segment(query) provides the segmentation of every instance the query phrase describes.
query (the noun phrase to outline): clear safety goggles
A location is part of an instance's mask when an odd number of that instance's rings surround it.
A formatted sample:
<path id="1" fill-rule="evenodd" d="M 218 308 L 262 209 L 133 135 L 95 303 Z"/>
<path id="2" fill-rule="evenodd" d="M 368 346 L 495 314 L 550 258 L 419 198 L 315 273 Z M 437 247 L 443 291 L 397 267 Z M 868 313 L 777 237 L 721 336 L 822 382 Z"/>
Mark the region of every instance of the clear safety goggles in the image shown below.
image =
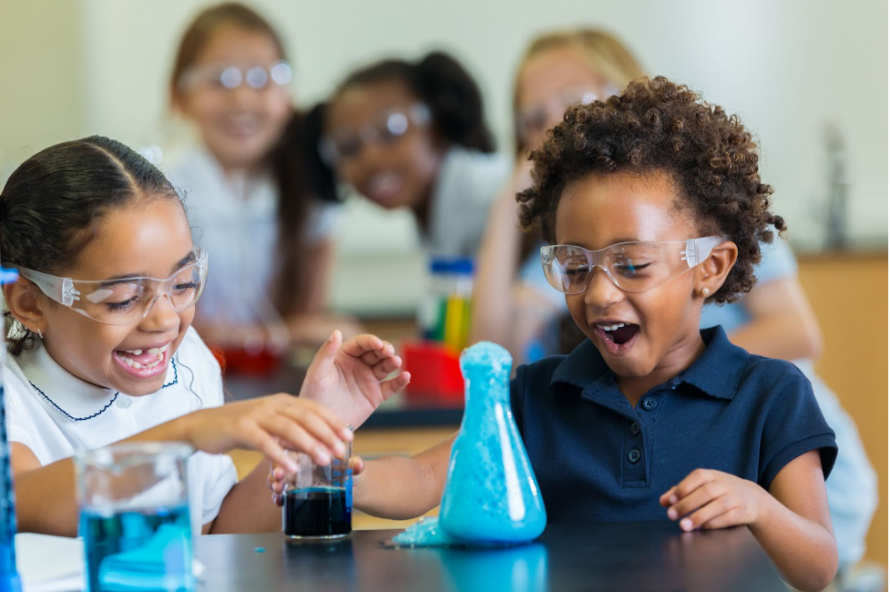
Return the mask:
<path id="1" fill-rule="evenodd" d="M 360 154 L 364 146 L 375 145 L 389 145 L 405 135 L 412 126 L 423 128 L 429 126 L 431 119 L 430 109 L 426 104 L 419 102 L 413 104 L 406 109 L 389 109 L 378 115 L 375 120 L 356 129 L 340 128 L 324 135 L 319 142 L 319 151 L 324 161 L 330 166 L 334 166 L 343 161 L 355 158 Z"/>
<path id="2" fill-rule="evenodd" d="M 268 67 L 257 65 L 243 67 L 238 65 L 219 63 L 206 64 L 189 68 L 180 78 L 178 84 L 180 90 L 186 92 L 202 86 L 222 90 L 233 90 L 244 84 L 256 90 L 261 90 L 271 85 L 285 86 L 292 80 L 292 69 L 286 61 L 279 61 Z"/>
<path id="3" fill-rule="evenodd" d="M 570 295 L 586 292 L 597 266 L 602 269 L 615 286 L 626 292 L 642 292 L 656 287 L 683 274 L 706 260 L 716 246 L 729 239 L 725 237 L 711 236 L 680 241 L 630 242 L 620 243 L 595 251 L 572 245 L 554 245 L 541 247 L 541 258 L 544 272 L 550 285 L 559 291 Z"/>
<path id="4" fill-rule="evenodd" d="M 93 320 L 111 325 L 127 325 L 136 324 L 146 317 L 157 300 L 165 295 L 175 312 L 182 312 L 195 305 L 205 287 L 208 271 L 208 255 L 203 249 L 195 248 L 193 261 L 185 265 L 167 278 L 129 277 L 91 281 L 73 280 L 19 267 L 19 274 L 33 283 L 49 298 Z"/>
<path id="5" fill-rule="evenodd" d="M 597 100 L 604 100 L 617 92 L 613 85 L 608 85 L 606 89 L 606 96 L 601 96 L 594 87 L 584 86 L 571 86 L 564 89 L 557 95 L 546 101 L 531 105 L 518 111 L 516 118 L 516 126 L 520 137 L 525 141 L 551 127 L 562 120 L 567 108 L 573 105 L 585 105 L 590 104 Z"/>

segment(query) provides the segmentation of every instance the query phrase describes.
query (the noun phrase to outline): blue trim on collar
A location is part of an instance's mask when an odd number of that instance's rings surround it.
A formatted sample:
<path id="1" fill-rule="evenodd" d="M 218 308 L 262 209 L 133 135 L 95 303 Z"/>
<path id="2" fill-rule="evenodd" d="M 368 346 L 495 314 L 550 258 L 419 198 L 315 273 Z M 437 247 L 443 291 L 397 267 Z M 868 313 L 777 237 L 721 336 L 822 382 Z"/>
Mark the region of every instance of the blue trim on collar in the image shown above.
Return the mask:
<path id="1" fill-rule="evenodd" d="M 166 388 L 174 385 L 178 383 L 178 369 L 175 362 L 175 357 L 171 357 L 171 362 L 174 372 L 174 378 L 172 382 L 164 384 L 161 388 Z"/>
<path id="2" fill-rule="evenodd" d="M 744 367 L 750 355 L 743 349 L 731 343 L 720 325 L 699 331 L 706 346 L 705 350 L 693 364 L 672 380 L 687 383 L 703 393 L 716 398 L 732 400 L 736 394 Z M 593 383 L 598 383 L 602 386 L 614 386 L 614 374 L 605 362 L 602 356 L 589 339 L 580 345 L 556 367 L 550 382 L 551 386 L 557 383 L 567 383 L 582 389 Z"/>
<path id="3" fill-rule="evenodd" d="M 64 416 L 69 419 L 76 422 L 89 420 L 99 416 L 109 409 L 119 396 L 119 390 L 106 405 L 99 411 L 91 415 L 83 417 L 77 417 L 73 416 L 64 410 L 57 404 L 43 391 L 36 386 L 33 382 L 29 381 L 29 383 L 36 391 L 59 412 Z M 162 386 L 162 389 L 174 385 L 178 383 L 178 370 L 174 358 L 171 358 L 171 362 L 174 372 L 174 377 L 172 381 Z"/>
<path id="4" fill-rule="evenodd" d="M 104 413 L 116 400 L 120 394 L 120 392 L 115 393 L 112 399 L 99 411 L 89 416 L 77 418 L 71 415 L 65 411 L 60 407 L 32 382 L 29 380 L 29 384 L 48 402 L 65 417 L 73 421 L 85 421 L 96 417 Z"/>

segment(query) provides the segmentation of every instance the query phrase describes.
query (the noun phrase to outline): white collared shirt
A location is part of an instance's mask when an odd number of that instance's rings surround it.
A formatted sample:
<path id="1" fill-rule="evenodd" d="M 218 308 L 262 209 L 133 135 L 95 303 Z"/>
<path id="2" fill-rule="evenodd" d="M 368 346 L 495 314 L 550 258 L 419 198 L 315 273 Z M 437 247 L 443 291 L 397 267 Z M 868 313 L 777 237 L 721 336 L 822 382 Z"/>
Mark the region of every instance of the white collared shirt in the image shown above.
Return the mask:
<path id="1" fill-rule="evenodd" d="M 223 405 L 223 388 L 219 365 L 193 328 L 189 329 L 171 362 L 164 385 L 159 391 L 145 396 L 133 397 L 89 384 L 75 377 L 59 365 L 40 344 L 16 357 L 8 356 L 5 378 L 6 417 L 9 440 L 29 447 L 43 466 L 73 456 L 78 451 L 95 449 L 130 437 L 138 433 L 201 408 L 215 407 Z M 187 468 L 192 528 L 199 535 L 202 525 L 211 522 L 217 515 L 223 500 L 238 479 L 231 457 L 197 452 L 190 457 Z"/>
<path id="2" fill-rule="evenodd" d="M 203 147 L 193 146 L 175 155 L 161 168 L 183 199 L 196 244 L 208 251 L 210 258 L 210 271 L 199 311 L 201 317 L 211 322 L 239 323 L 276 322 L 278 316 L 268 296 L 281 263 L 278 253 L 278 190 L 271 175 L 238 173 L 227 175 L 215 158 Z M 306 225 L 306 241 L 311 244 L 320 243 L 330 238 L 340 209 L 339 205 L 319 202 L 311 209 Z"/>

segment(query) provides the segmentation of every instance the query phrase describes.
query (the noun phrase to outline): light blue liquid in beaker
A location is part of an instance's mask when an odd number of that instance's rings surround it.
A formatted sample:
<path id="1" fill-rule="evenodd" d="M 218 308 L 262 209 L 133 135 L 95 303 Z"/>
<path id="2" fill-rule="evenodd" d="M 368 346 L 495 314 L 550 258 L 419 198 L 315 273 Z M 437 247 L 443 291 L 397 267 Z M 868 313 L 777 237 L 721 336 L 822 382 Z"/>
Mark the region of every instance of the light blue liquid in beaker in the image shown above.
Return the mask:
<path id="1" fill-rule="evenodd" d="M 453 447 L 440 515 L 440 524 L 445 534 L 463 542 L 487 545 L 510 544 L 529 541 L 539 536 L 546 525 L 546 514 L 538 485 L 512 414 L 509 401 L 509 377 L 512 361 L 510 354 L 503 347 L 487 342 L 481 342 L 463 351 L 460 362 L 465 382 L 466 408 L 460 432 Z"/>
<path id="2" fill-rule="evenodd" d="M 80 522 L 80 532 L 83 537 L 87 562 L 87 579 L 89 592 L 157 591 L 191 592 L 195 587 L 192 565 L 192 547 L 189 509 L 186 505 L 175 508 L 158 508 L 142 511 L 118 511 L 107 515 L 99 512 L 82 511 Z"/>

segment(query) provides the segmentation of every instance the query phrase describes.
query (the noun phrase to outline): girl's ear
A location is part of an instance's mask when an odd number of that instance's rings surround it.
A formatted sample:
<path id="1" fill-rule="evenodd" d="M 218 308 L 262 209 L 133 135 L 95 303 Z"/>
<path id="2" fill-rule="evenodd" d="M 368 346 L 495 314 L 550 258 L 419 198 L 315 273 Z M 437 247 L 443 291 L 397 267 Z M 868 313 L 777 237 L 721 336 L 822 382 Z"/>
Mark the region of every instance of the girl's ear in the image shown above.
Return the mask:
<path id="1" fill-rule="evenodd" d="M 704 298 L 714 294 L 721 288 L 738 257 L 738 249 L 734 242 L 727 240 L 714 247 L 708 259 L 699 266 L 695 287 L 695 296 Z"/>
<path id="2" fill-rule="evenodd" d="M 37 295 L 38 291 L 35 286 L 23 278 L 19 278 L 15 283 L 3 285 L 3 293 L 8 309 L 13 317 L 33 333 L 45 332 L 47 321 Z"/>

